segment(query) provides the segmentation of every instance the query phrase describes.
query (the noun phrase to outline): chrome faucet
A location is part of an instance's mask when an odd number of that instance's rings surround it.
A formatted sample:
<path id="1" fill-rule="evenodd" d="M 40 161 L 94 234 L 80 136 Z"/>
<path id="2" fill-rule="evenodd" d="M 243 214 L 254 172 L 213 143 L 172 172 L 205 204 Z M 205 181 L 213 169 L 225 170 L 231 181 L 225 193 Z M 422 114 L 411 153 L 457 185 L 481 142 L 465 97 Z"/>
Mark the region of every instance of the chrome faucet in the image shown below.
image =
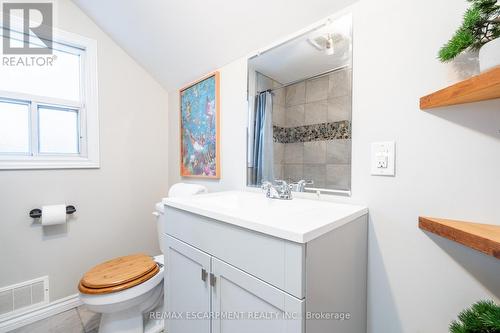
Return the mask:
<path id="1" fill-rule="evenodd" d="M 289 185 L 286 181 L 282 180 L 274 180 L 277 185 L 273 185 L 271 182 L 265 181 L 262 184 L 262 188 L 265 192 L 267 198 L 275 199 L 288 200 L 292 200 L 292 185 Z"/>

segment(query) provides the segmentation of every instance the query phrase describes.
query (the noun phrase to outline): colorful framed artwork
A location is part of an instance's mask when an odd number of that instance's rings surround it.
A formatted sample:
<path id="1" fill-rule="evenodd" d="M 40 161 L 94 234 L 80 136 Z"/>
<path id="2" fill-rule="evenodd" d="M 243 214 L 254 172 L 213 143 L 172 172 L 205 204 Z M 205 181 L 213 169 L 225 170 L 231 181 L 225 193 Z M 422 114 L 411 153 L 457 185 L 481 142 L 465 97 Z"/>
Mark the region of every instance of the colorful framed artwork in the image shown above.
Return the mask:
<path id="1" fill-rule="evenodd" d="M 220 97 L 219 90 L 219 73 L 215 72 L 180 90 L 180 131 L 181 157 L 180 168 L 182 177 L 190 177 L 209 178 L 220 179 L 220 174 L 219 121 Z"/>

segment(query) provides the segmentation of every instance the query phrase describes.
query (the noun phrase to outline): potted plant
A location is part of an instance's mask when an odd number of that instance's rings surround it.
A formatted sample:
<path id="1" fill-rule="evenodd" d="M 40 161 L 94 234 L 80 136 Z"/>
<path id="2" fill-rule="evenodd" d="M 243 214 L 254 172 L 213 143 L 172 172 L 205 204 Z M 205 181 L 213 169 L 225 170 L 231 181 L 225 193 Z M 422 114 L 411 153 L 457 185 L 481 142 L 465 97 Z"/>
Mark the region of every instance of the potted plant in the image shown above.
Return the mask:
<path id="1" fill-rule="evenodd" d="M 469 9 L 465 12 L 463 22 L 454 35 L 440 50 L 438 57 L 442 62 L 446 62 L 450 61 L 466 50 L 479 51 L 479 59 L 481 71 L 485 71 L 500 64 L 500 5 L 497 0 L 466 0 L 472 4 Z"/>
<path id="2" fill-rule="evenodd" d="M 469 308 L 462 311 L 458 316 L 458 320 L 454 321 L 450 325 L 450 333 L 500 333 L 500 306 L 489 300 L 483 300 L 474 304 Z"/>

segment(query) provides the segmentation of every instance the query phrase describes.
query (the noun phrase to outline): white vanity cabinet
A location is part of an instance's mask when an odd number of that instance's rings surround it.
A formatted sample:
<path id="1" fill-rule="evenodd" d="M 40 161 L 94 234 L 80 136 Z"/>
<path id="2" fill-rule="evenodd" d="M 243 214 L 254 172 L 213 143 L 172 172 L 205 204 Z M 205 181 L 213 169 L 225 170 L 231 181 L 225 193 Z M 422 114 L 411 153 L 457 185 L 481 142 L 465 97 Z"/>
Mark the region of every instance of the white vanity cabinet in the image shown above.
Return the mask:
<path id="1" fill-rule="evenodd" d="M 303 312 L 304 300 L 300 300 L 260 280 L 255 277 L 174 238 L 167 235 L 166 240 L 166 254 L 167 264 L 170 269 L 166 274 L 166 309 L 173 317 L 167 321 L 166 332 L 222 332 L 254 332 L 295 333 L 303 332 L 303 322 L 300 318 Z M 296 313 L 299 320 L 286 320 L 286 313 Z"/>
<path id="2" fill-rule="evenodd" d="M 357 212 L 350 221 L 345 220 L 338 227 L 330 228 L 306 242 L 291 241 L 288 236 L 279 237 L 231 223 L 223 217 L 216 219 L 209 213 L 180 208 L 171 202 L 166 202 L 164 212 L 160 217 L 166 234 L 163 246 L 166 267 L 165 288 L 166 332 L 171 333 L 255 333 L 323 333 L 327 332 L 350 333 L 366 332 L 366 297 L 367 219 L 366 211 Z M 287 219 L 281 222 L 286 225 Z"/>
<path id="3" fill-rule="evenodd" d="M 259 332 L 268 333 L 298 333 L 303 332 L 303 325 L 302 314 L 304 307 L 304 300 L 300 300 L 275 287 L 216 258 L 213 258 L 212 265 L 213 273 L 216 279 L 212 294 L 212 308 L 215 313 L 226 313 L 242 316 L 238 318 L 216 318 L 213 322 L 213 331 L 218 333 L 227 332 L 250 333 Z M 296 314 L 297 318 L 287 318 L 288 314 Z"/>
<path id="4" fill-rule="evenodd" d="M 170 269 L 166 274 L 165 279 L 169 286 L 168 291 L 165 295 L 166 304 L 168 304 L 168 312 L 173 317 L 166 321 L 166 328 L 167 332 L 202 332 L 210 333 L 210 327 L 211 323 L 210 319 L 198 318 L 194 321 L 191 316 L 198 313 L 209 313 L 211 310 L 211 288 L 209 282 L 209 274 L 211 266 L 211 257 L 205 253 L 198 250 L 171 237 L 167 236 L 166 239 L 167 244 L 165 256 L 165 262 Z"/>

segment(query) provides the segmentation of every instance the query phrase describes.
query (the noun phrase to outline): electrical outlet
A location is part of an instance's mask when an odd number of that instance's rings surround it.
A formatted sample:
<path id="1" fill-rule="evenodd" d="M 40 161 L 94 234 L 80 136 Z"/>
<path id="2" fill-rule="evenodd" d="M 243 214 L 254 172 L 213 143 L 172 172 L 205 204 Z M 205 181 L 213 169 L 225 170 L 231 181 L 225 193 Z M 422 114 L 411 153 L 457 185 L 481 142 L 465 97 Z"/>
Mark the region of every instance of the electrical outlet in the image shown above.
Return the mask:
<path id="1" fill-rule="evenodd" d="M 376 143 L 372 143 L 371 150 L 371 175 L 395 176 L 395 142 L 378 142 Z"/>
<path id="2" fill-rule="evenodd" d="M 376 165 L 377 169 L 383 168 L 387 168 L 388 166 L 388 160 L 387 151 L 383 150 L 376 153 Z"/>

